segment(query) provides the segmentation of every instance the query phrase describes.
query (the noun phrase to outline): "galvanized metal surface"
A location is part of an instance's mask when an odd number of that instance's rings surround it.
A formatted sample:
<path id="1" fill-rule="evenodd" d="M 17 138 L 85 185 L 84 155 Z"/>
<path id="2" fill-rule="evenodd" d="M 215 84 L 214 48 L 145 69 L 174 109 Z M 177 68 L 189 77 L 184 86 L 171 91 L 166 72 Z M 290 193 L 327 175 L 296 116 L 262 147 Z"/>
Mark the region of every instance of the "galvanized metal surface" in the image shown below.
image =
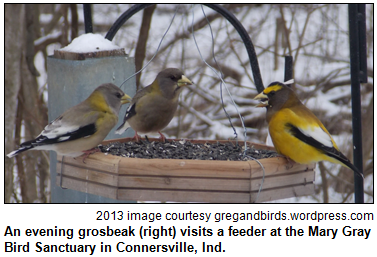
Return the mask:
<path id="1" fill-rule="evenodd" d="M 56 118 L 67 109 L 79 103 L 84 100 L 92 93 L 95 88 L 104 83 L 112 83 L 119 86 L 130 76 L 135 72 L 134 58 L 126 56 L 115 56 L 103 58 L 92 58 L 78 61 L 74 60 L 61 60 L 50 56 L 47 61 L 48 69 L 48 100 L 49 122 Z M 111 203 L 128 202 L 126 201 L 119 201 L 103 197 L 67 189 L 62 189 L 56 185 L 56 153 L 51 151 L 50 156 L 51 192 L 51 203 Z M 132 136 L 134 132 L 130 129 L 121 135 L 117 135 L 113 132 L 121 123 L 128 105 L 121 107 L 118 124 L 109 134 L 105 140 Z M 136 83 L 134 77 L 122 86 L 122 90 L 128 95 L 133 96 L 136 91 Z"/>

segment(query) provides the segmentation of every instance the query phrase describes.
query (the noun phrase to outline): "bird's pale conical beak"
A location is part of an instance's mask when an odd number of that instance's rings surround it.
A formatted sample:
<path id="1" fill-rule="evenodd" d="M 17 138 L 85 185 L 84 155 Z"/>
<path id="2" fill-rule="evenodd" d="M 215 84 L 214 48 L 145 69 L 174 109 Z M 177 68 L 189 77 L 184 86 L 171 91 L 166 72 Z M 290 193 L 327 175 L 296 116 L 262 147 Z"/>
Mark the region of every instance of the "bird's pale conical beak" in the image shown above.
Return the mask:
<path id="1" fill-rule="evenodd" d="M 260 102 L 257 106 L 256 104 L 256 107 L 264 107 L 268 106 L 268 99 L 267 95 L 265 95 L 262 91 L 261 93 L 257 95 L 254 99 L 255 100 L 260 100 Z"/>
<path id="2" fill-rule="evenodd" d="M 132 99 L 129 95 L 125 94 L 124 95 L 121 99 L 121 103 L 123 104 L 130 103 Z"/>
<path id="3" fill-rule="evenodd" d="M 186 76 L 182 75 L 181 79 L 177 81 L 179 82 L 177 83 L 179 87 L 184 86 L 192 85 L 193 83 L 193 82 L 189 80 Z"/>

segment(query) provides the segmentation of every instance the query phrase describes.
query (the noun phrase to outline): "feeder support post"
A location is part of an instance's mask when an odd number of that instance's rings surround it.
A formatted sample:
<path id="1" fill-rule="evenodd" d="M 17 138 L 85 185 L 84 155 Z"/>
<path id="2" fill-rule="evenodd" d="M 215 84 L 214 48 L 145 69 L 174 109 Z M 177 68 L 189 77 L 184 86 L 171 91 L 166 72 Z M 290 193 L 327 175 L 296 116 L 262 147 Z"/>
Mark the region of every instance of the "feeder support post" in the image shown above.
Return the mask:
<path id="1" fill-rule="evenodd" d="M 365 4 L 348 4 L 349 16 L 349 28 L 350 50 L 351 83 L 352 111 L 353 146 L 354 164 L 362 173 L 363 171 L 362 139 L 361 103 L 360 83 L 366 83 L 367 81 L 366 34 L 365 8 Z M 361 178 L 355 173 L 354 177 L 355 189 L 355 203 L 364 203 L 364 190 L 363 179 Z"/>

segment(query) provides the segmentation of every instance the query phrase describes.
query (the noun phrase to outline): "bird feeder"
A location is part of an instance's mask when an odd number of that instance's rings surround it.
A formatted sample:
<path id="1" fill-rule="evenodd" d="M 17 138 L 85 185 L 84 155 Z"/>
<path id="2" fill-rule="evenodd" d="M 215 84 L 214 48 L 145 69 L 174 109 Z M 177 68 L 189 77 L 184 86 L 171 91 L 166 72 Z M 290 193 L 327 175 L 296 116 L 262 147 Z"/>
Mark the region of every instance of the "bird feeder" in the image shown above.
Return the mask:
<path id="1" fill-rule="evenodd" d="M 265 175 L 259 164 L 255 160 L 240 161 L 193 160 L 185 159 L 146 159 L 122 157 L 101 153 L 95 153 L 86 158 L 84 163 L 82 157 L 72 158 L 59 156 L 56 168 L 57 173 L 56 182 L 58 186 L 61 182 L 62 187 L 118 200 L 190 202 L 231 203 L 247 203 L 262 202 L 314 194 L 315 164 L 305 165 L 295 163 L 291 164 L 283 157 L 259 159 L 265 170 Z M 269 146 L 247 142 L 249 148 L 274 150 Z M 235 144 L 235 141 L 189 140 L 193 143 L 203 143 L 230 142 Z M 116 141 L 127 142 L 132 138 L 125 138 L 121 139 L 103 141 L 103 145 Z M 258 192 L 263 179 L 264 180 L 261 191 L 257 199 Z M 154 141 L 159 139 L 148 139 Z"/>
<path id="2" fill-rule="evenodd" d="M 129 77 L 135 72 L 134 58 L 127 55 L 123 49 L 90 51 L 88 52 L 80 52 L 59 50 L 55 50 L 54 55 L 48 57 L 47 61 L 48 71 L 48 98 L 49 121 L 52 121 L 69 108 L 85 100 L 95 88 L 104 83 L 112 83 L 119 86 Z M 85 194 L 68 190 L 62 190 L 59 186 L 55 186 L 55 181 L 56 153 L 51 151 L 50 156 L 51 184 L 51 201 L 54 202 L 115 202 L 111 199 L 106 199 L 92 195 Z M 123 85 L 122 90 L 129 95 L 134 95 L 136 91 L 135 80 L 133 78 Z M 113 129 L 109 134 L 106 139 L 111 139 L 118 138 Z M 123 117 L 125 113 L 125 108 L 122 108 L 119 115 Z M 86 43 L 84 47 L 88 48 Z M 126 132 L 131 134 L 133 132 Z"/>
<path id="3" fill-rule="evenodd" d="M 199 202 L 228 203 L 246 203 L 263 202 L 293 197 L 309 195 L 314 194 L 314 172 L 315 164 L 305 165 L 288 163 L 285 157 L 268 158 L 255 161 L 225 161 L 182 159 L 144 159 L 120 157 L 102 153 L 96 153 L 86 158 L 83 164 L 83 158 L 57 157 L 57 164 L 53 163 L 50 165 L 56 167 L 56 185 L 82 192 L 116 200 L 146 201 Z M 248 54 L 256 88 L 260 92 L 264 89 L 255 50 L 247 32 L 237 18 L 223 7 L 216 4 L 208 4 L 206 5 L 221 14 L 235 27 L 244 43 Z M 122 25 L 137 12 L 151 5 L 149 4 L 136 4 L 119 17 L 106 35 L 106 39 L 111 40 Z M 247 142 L 248 147 L 253 147 L 257 149 L 274 149 L 268 146 Z M 199 140 L 190 140 L 194 143 L 214 143 L 223 141 Z M 115 141 L 127 142 L 131 138 L 122 138 Z M 114 140 L 103 141 L 103 144 L 108 144 Z M 260 165 L 264 166 L 264 172 Z"/>

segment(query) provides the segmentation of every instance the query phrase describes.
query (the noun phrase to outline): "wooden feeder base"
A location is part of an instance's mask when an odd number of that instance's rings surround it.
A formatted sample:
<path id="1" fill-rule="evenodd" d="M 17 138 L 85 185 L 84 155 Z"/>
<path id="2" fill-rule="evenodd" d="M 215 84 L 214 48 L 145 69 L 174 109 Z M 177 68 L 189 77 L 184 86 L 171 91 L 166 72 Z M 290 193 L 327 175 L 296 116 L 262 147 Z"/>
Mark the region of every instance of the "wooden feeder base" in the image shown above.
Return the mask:
<path id="1" fill-rule="evenodd" d="M 57 185 L 60 185 L 60 179 L 62 173 L 62 187 L 118 200 L 153 201 L 235 203 L 251 203 L 255 202 L 263 177 L 263 171 L 260 165 L 255 161 L 228 161 L 173 159 L 146 159 L 119 157 L 109 154 L 95 153 L 86 158 L 84 164 L 82 157 L 73 158 L 65 157 L 62 165 L 62 156 L 58 156 L 57 170 Z M 279 157 L 258 160 L 265 167 L 265 176 L 262 189 L 256 202 L 263 202 L 293 197 L 309 195 L 314 193 L 314 172 L 315 164 L 306 165 L 296 164 L 288 164 L 286 158 Z M 258 149 L 274 149 L 268 146 L 247 142 L 248 146 Z M 236 142 L 232 141 L 187 140 L 195 143 Z M 116 141 L 125 142 L 130 141 L 130 138 L 103 141 L 103 145 Z M 148 139 L 152 141 L 158 139 Z"/>

